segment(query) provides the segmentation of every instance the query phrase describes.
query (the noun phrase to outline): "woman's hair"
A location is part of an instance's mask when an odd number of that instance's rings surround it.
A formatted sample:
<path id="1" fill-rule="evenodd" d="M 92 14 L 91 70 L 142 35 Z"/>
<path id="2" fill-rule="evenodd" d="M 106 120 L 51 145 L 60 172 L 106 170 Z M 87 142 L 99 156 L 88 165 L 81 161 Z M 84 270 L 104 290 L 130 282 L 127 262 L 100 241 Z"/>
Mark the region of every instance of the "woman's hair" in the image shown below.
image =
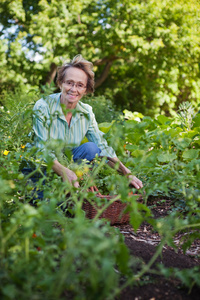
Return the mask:
<path id="1" fill-rule="evenodd" d="M 67 69 L 74 67 L 83 70 L 86 74 L 88 78 L 87 82 L 87 86 L 86 93 L 93 93 L 94 91 L 94 79 L 93 64 L 90 62 L 86 60 L 79 54 L 80 55 L 76 55 L 71 61 L 64 64 L 60 67 L 58 67 L 57 76 L 57 80 L 56 80 L 59 87 L 61 86 L 65 78 Z"/>

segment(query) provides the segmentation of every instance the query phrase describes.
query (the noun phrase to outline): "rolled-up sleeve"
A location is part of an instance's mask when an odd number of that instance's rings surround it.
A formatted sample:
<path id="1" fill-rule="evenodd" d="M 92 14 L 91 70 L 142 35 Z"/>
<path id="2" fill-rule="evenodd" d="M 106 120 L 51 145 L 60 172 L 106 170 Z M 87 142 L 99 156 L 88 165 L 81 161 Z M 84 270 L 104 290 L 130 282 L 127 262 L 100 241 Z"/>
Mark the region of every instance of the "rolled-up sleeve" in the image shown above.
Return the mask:
<path id="1" fill-rule="evenodd" d="M 86 136 L 90 142 L 94 142 L 101 150 L 102 151 L 101 154 L 103 156 L 112 157 L 110 158 L 116 157 L 116 154 L 112 147 L 108 146 L 108 144 L 104 137 L 103 138 L 104 133 L 99 130 L 98 125 L 96 121 L 95 116 L 91 108 L 90 115 L 90 125 L 86 134 Z"/>
<path id="2" fill-rule="evenodd" d="M 43 99 L 39 99 L 41 100 L 37 101 L 33 109 L 33 123 L 34 139 L 34 143 L 36 147 L 37 147 L 39 151 L 44 151 L 45 149 L 45 141 L 46 143 L 49 138 L 50 132 L 50 115 L 49 108 L 45 101 Z M 54 161 L 56 158 L 55 154 L 51 151 L 48 154 Z"/>

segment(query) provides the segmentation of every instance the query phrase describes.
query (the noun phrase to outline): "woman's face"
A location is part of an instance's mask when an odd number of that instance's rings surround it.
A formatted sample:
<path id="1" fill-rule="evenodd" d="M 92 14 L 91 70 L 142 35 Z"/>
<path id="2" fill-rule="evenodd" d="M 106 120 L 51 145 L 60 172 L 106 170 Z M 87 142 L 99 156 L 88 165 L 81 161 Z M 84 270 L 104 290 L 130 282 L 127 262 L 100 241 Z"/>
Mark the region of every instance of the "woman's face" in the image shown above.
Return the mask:
<path id="1" fill-rule="evenodd" d="M 66 108 L 75 108 L 78 102 L 83 96 L 86 92 L 87 88 L 87 83 L 88 77 L 86 73 L 82 70 L 74 67 L 71 67 L 67 69 L 65 77 L 63 82 L 61 86 L 61 102 L 66 105 Z"/>

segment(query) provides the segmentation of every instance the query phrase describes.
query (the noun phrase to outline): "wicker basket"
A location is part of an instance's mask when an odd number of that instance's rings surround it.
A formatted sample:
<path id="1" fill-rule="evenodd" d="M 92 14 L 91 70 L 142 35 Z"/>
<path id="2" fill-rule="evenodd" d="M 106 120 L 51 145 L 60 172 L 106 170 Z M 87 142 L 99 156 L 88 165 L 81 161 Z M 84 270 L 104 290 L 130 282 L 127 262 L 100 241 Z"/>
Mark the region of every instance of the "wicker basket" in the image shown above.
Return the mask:
<path id="1" fill-rule="evenodd" d="M 106 209 L 104 211 L 100 216 L 99 218 L 104 218 L 110 221 L 111 225 L 118 224 L 125 224 L 129 223 L 129 219 L 130 219 L 129 213 L 124 213 L 125 208 L 126 209 L 127 205 L 126 203 L 122 203 L 119 199 L 115 201 Z M 86 213 L 86 217 L 90 219 L 93 219 L 96 215 L 98 210 L 97 205 L 89 203 L 86 199 L 83 204 L 82 208 Z M 117 197 L 116 196 L 104 195 L 102 195 L 97 193 L 96 196 L 102 199 L 104 198 L 105 199 L 109 200 Z M 118 162 L 120 166 L 120 170 L 125 176 L 126 174 L 126 170 L 122 163 L 118 161 Z M 113 165 L 117 164 L 116 163 L 116 160 L 112 158 L 108 157 L 107 156 L 108 161 Z M 142 195 L 136 195 L 136 194 L 133 196 L 138 196 L 137 201 L 142 199 Z M 95 185 L 93 190 L 95 191 L 98 192 L 98 189 Z"/>
<path id="2" fill-rule="evenodd" d="M 99 218 L 104 218 L 108 220 L 109 220 L 111 225 L 118 224 L 125 224 L 129 223 L 129 215 L 128 213 L 124 213 L 124 211 L 127 206 L 127 204 L 123 203 L 119 200 L 116 200 L 101 214 Z M 83 204 L 83 209 L 86 213 L 86 217 L 90 219 L 93 219 L 96 215 L 98 209 L 94 202 L 94 204 L 89 203 L 86 199 Z M 95 195 L 100 198 L 109 200 L 114 198 L 117 196 L 113 196 Z"/>

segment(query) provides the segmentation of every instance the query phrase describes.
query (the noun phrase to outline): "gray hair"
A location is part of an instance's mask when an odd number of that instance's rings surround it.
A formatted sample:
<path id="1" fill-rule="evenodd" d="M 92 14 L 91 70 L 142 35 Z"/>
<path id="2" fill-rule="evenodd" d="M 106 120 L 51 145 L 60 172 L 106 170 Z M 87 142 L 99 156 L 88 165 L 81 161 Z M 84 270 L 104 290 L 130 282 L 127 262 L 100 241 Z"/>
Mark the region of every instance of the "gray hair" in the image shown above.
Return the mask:
<path id="1" fill-rule="evenodd" d="M 86 93 L 93 93 L 94 91 L 94 79 L 93 64 L 82 57 L 83 56 L 79 54 L 75 56 L 71 61 L 64 64 L 60 67 L 58 67 L 57 75 L 57 79 L 56 81 L 59 87 L 61 87 L 62 84 L 66 75 L 66 71 L 70 68 L 73 67 L 83 70 L 86 74 L 88 78 L 87 81 L 87 86 Z"/>

